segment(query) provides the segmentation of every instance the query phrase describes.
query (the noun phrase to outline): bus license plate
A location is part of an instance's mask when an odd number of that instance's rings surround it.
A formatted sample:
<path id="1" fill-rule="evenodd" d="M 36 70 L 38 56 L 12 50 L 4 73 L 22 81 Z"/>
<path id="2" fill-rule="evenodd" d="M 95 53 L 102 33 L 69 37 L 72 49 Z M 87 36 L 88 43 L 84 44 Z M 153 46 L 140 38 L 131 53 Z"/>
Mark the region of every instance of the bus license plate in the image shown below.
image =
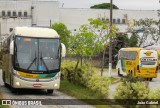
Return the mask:
<path id="1" fill-rule="evenodd" d="M 34 87 L 41 87 L 43 85 L 41 84 L 33 84 Z"/>

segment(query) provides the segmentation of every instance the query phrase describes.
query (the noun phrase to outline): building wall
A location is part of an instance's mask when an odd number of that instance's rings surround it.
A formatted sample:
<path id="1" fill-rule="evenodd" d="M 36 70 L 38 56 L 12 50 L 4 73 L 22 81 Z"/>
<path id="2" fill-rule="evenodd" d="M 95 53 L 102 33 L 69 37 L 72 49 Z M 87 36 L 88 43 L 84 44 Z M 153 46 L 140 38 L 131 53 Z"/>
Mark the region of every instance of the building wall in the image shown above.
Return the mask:
<path id="1" fill-rule="evenodd" d="M 83 24 L 87 24 L 89 18 L 102 18 L 109 19 L 110 10 L 96 9 L 75 9 L 59 8 L 59 1 L 48 0 L 0 0 L 0 34 L 6 34 L 10 33 L 10 29 L 15 27 L 16 26 L 35 26 L 48 27 L 56 22 L 61 22 L 67 25 L 68 29 L 72 31 L 77 31 L 79 27 Z M 128 20 L 136 19 L 137 20 L 141 18 L 152 18 L 158 20 L 158 18 L 157 11 L 135 10 L 113 10 L 113 18 L 117 24 L 118 19 L 120 19 L 120 23 L 115 25 L 120 29 L 121 33 L 122 32 L 126 31 L 127 26 L 123 22 L 124 16 L 127 15 Z M 4 18 L 2 15 L 2 11 L 5 11 L 6 14 L 9 10 L 11 13 L 11 17 L 5 16 Z M 14 10 L 18 16 L 18 12 L 22 12 L 22 16 L 13 17 L 13 12 Z M 24 12 L 27 12 L 27 17 L 24 16 Z"/>
<path id="2" fill-rule="evenodd" d="M 0 0 L 0 34 L 3 35 L 10 33 L 10 30 L 15 27 L 18 26 L 35 26 L 48 27 L 52 24 L 56 22 L 59 22 L 59 2 L 57 1 L 50 1 L 28 0 Z M 11 12 L 11 16 L 8 16 L 7 14 L 9 10 Z M 21 17 L 17 14 L 20 12 L 21 12 L 22 16 Z M 13 12 L 16 12 L 16 16 L 13 16 Z M 24 12 L 27 12 L 27 16 L 24 16 Z M 2 11 L 6 12 L 4 16 Z"/>
<path id="3" fill-rule="evenodd" d="M 109 19 L 110 14 L 110 10 L 96 9 L 69 9 L 61 8 L 60 11 L 60 22 L 61 22 L 67 25 L 68 28 L 73 31 L 74 30 L 79 28 L 80 26 L 80 25 L 84 24 L 88 24 L 88 19 L 91 18 L 104 18 Z M 113 20 L 114 18 L 117 23 L 118 18 L 119 20 L 120 18 L 120 24 L 116 24 L 117 27 L 121 29 L 119 30 L 122 32 L 126 31 L 127 25 L 126 25 L 123 23 L 122 22 L 123 18 L 124 19 L 126 18 L 123 16 L 127 15 L 129 21 L 130 20 L 136 19 L 137 20 L 143 18 L 141 19 L 148 18 L 152 18 L 156 20 L 158 19 L 157 12 L 158 11 L 147 10 L 149 11 L 142 10 L 144 11 L 140 10 L 113 10 Z"/>
<path id="4" fill-rule="evenodd" d="M 35 24 L 37 24 L 37 26 L 44 26 L 49 27 L 51 22 L 51 25 L 56 22 L 59 22 L 59 2 L 57 1 L 36 1 L 34 2 L 33 3 L 34 7 L 34 11 L 33 18 Z"/>

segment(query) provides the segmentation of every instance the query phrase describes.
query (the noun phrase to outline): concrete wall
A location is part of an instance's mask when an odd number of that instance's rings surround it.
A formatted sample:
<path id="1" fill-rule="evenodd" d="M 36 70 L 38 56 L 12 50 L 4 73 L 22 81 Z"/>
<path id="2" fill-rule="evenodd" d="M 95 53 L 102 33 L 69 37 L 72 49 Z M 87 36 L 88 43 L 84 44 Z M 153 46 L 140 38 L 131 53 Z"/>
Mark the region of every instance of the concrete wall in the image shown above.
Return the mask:
<path id="1" fill-rule="evenodd" d="M 78 29 L 82 24 L 86 24 L 88 23 L 88 19 L 91 18 L 99 18 L 97 17 L 109 19 L 110 15 L 110 11 L 109 10 L 97 9 L 69 9 L 61 8 L 60 11 L 60 22 L 61 22 L 67 25 L 70 30 Z M 141 19 L 148 18 L 152 18 L 156 20 L 158 19 L 157 12 L 158 11 L 154 11 L 150 10 L 152 11 L 132 10 L 113 10 L 113 20 L 114 18 L 117 22 L 117 19 L 120 19 L 121 23 L 123 18 L 124 19 L 125 18 L 124 15 L 127 15 L 128 19 L 129 20 L 137 19 L 136 20 L 143 18 Z M 127 26 L 124 24 L 116 24 L 119 29 L 120 27 L 120 31 L 126 31 Z"/>
<path id="2" fill-rule="evenodd" d="M 44 1 L 34 0 L 0 0 L 0 34 L 2 34 L 2 35 L 10 33 L 10 29 L 15 27 L 18 26 L 34 26 L 49 27 L 51 23 L 52 24 L 56 22 L 59 22 L 59 2 L 57 1 L 48 1 L 42 0 Z M 7 13 L 9 10 L 11 13 L 11 17 L 9 17 L 8 18 Z M 13 11 L 15 11 L 17 15 L 16 17 L 14 16 L 13 18 Z M 22 12 L 22 16 L 20 17 L 18 16 L 18 12 Z M 2 11 L 5 11 L 6 16 L 2 16 Z M 27 12 L 27 17 L 24 16 L 24 12 Z"/>

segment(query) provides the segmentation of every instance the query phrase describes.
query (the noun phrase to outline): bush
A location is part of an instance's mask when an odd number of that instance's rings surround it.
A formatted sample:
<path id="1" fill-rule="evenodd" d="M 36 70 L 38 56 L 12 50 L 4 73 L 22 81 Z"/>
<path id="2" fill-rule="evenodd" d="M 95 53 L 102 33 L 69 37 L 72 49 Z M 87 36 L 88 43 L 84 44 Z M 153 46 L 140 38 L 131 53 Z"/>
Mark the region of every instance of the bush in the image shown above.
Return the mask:
<path id="1" fill-rule="evenodd" d="M 139 82 L 139 81 L 135 83 L 127 82 L 126 83 L 122 82 L 117 86 L 116 90 L 117 92 L 112 96 L 116 99 L 147 99 L 148 97 L 149 90 L 150 89 L 146 88 L 146 86 L 144 82 Z"/>
<path id="2" fill-rule="evenodd" d="M 91 67 L 92 66 L 86 65 L 81 65 L 83 66 L 78 66 L 77 72 L 76 75 L 76 82 L 73 83 L 75 83 L 83 85 L 87 87 L 88 82 L 92 76 L 92 75 L 96 74 L 95 73 Z M 61 77 L 62 81 L 64 79 L 69 81 L 72 82 L 74 81 L 74 74 L 76 63 L 77 62 L 73 61 L 66 60 L 64 61 L 63 62 L 61 68 Z"/>
<path id="3" fill-rule="evenodd" d="M 109 86 L 111 82 L 112 81 L 108 78 L 103 76 L 97 76 L 96 74 L 92 76 L 88 83 L 88 87 L 93 91 L 100 95 L 102 98 L 107 98 L 108 96 L 109 90 Z"/>
<path id="4" fill-rule="evenodd" d="M 149 99 L 160 99 L 160 87 L 158 87 L 158 88 L 154 90 L 150 90 L 149 97 Z"/>
<path id="5" fill-rule="evenodd" d="M 73 75 L 74 69 L 76 62 L 74 61 L 63 61 L 61 67 L 61 79 L 63 80 L 67 80 L 71 82 L 73 81 Z"/>
<path id="6" fill-rule="evenodd" d="M 76 75 L 76 82 L 74 82 L 74 83 L 82 85 L 93 91 L 99 95 L 99 96 L 103 98 L 107 98 L 108 96 L 109 88 L 109 84 L 110 86 L 111 80 L 108 78 L 103 76 L 99 76 L 94 72 L 93 67 L 89 64 L 87 65 L 78 66 L 77 72 Z M 71 82 L 75 81 L 73 80 L 74 78 L 74 71 L 76 64 L 76 62 L 74 61 L 64 60 L 66 61 L 63 61 L 61 68 L 61 77 L 62 81 L 64 79 L 69 81 Z"/>

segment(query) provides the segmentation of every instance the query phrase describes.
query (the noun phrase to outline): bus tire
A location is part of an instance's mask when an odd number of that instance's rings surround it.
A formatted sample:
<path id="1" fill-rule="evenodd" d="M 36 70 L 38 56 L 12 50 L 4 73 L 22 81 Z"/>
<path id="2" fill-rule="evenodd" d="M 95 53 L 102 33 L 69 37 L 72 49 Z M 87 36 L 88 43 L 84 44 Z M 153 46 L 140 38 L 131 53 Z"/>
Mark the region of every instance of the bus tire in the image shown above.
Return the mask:
<path id="1" fill-rule="evenodd" d="M 3 78 L 4 86 L 7 87 L 8 87 L 8 85 L 5 81 L 5 73 L 3 72 L 2 76 L 3 74 Z"/>
<path id="2" fill-rule="evenodd" d="M 152 78 L 149 78 L 149 81 L 152 81 Z"/>
<path id="3" fill-rule="evenodd" d="M 13 93 L 19 94 L 18 93 L 18 89 L 16 88 L 11 87 L 12 94 Z"/>
<path id="4" fill-rule="evenodd" d="M 118 68 L 118 76 L 122 76 L 122 74 L 120 74 L 120 70 Z"/>
<path id="5" fill-rule="evenodd" d="M 47 93 L 50 94 L 54 93 L 53 92 L 53 90 L 51 89 L 47 89 Z"/>
<path id="6" fill-rule="evenodd" d="M 5 85 L 5 72 L 3 72 L 2 75 L 3 81 Z"/>

